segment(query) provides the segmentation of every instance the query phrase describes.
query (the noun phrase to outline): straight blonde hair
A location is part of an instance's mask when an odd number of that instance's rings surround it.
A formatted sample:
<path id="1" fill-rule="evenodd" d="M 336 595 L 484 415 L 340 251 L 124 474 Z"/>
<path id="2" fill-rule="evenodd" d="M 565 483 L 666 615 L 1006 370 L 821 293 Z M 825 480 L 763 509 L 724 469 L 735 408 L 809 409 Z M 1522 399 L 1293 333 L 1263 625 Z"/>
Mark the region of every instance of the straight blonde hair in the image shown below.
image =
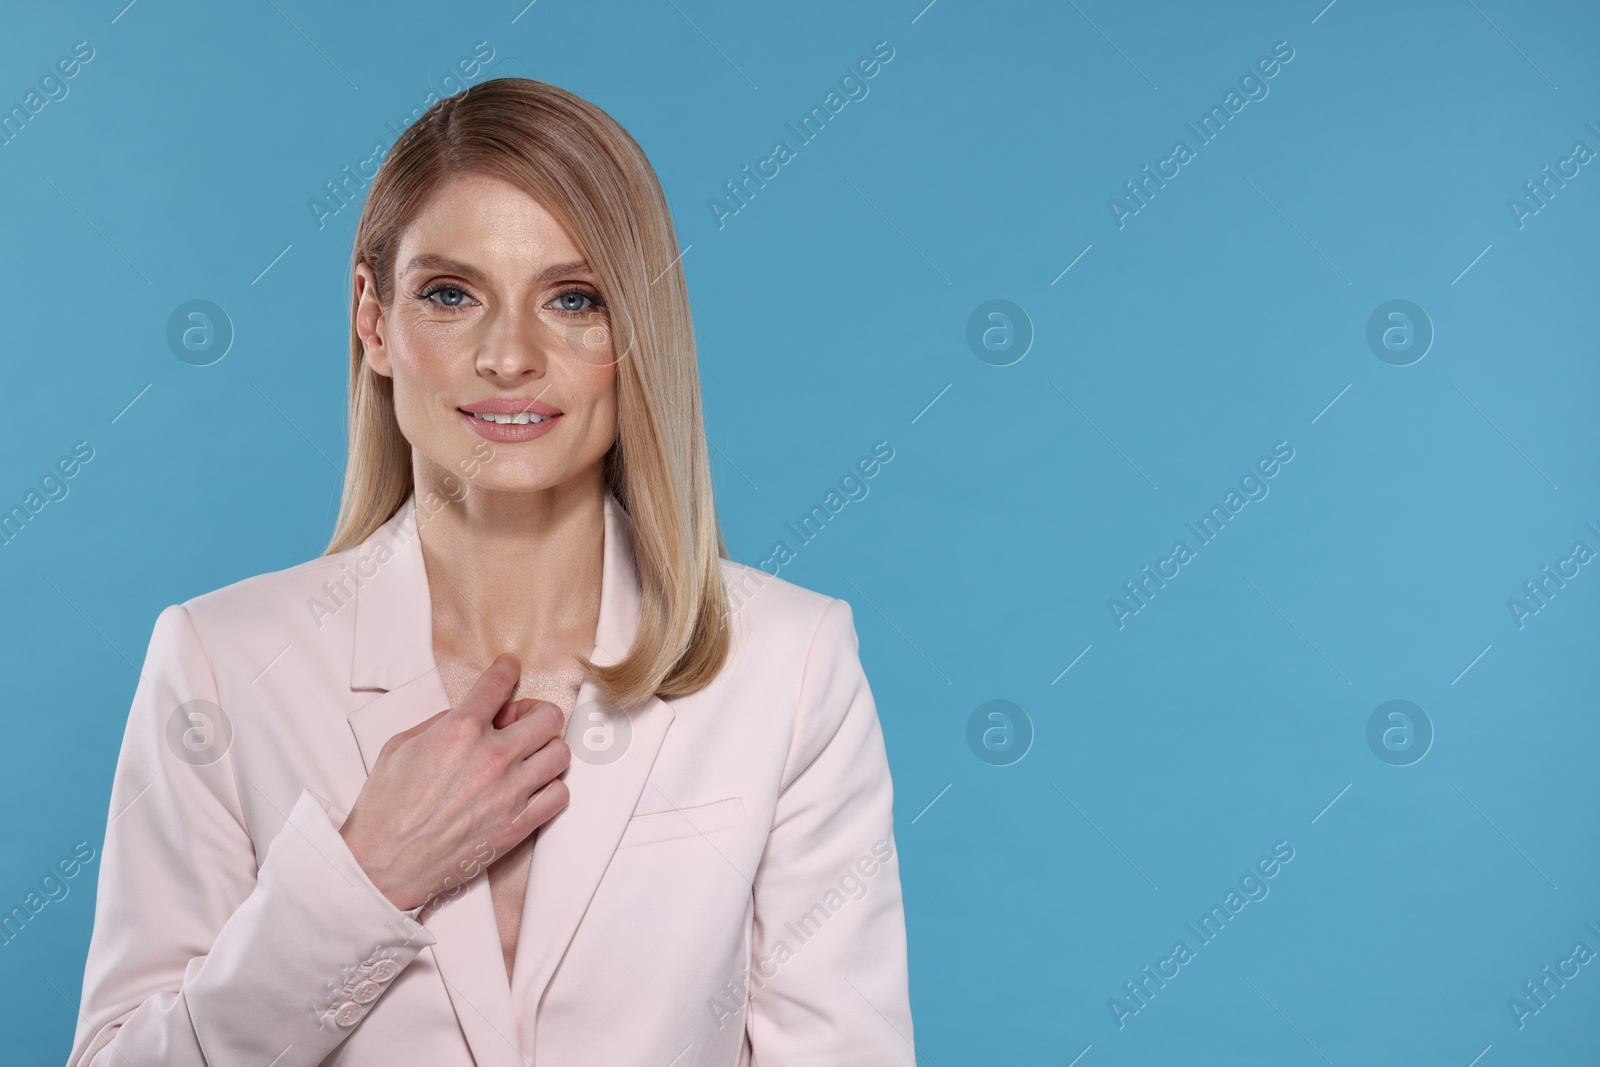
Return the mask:
<path id="1" fill-rule="evenodd" d="M 369 368 L 355 324 L 354 267 L 363 261 L 373 269 L 380 306 L 392 307 L 400 236 L 443 182 L 470 173 L 497 177 L 524 190 L 561 221 L 592 267 L 611 313 L 612 340 L 618 355 L 618 435 L 604 462 L 606 484 L 629 517 L 643 611 L 638 636 L 626 659 L 605 667 L 579 656 L 582 668 L 617 706 L 696 692 L 717 676 L 729 653 L 728 600 L 718 560 L 728 556 L 715 513 L 689 303 L 669 208 L 652 167 L 634 139 L 602 109 L 561 88 L 526 78 L 497 78 L 436 102 L 397 139 L 370 186 L 353 247 L 348 461 L 340 511 L 326 555 L 357 545 L 393 516 L 414 491 L 411 447 L 395 418 L 392 381 Z"/>

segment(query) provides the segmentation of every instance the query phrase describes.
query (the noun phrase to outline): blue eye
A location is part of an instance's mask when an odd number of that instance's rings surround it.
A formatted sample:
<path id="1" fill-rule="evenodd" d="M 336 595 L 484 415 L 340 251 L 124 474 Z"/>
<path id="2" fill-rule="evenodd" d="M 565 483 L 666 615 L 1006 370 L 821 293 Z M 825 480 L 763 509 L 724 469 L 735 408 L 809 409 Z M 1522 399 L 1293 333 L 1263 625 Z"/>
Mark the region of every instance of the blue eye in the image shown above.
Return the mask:
<path id="1" fill-rule="evenodd" d="M 557 296 L 555 302 L 558 311 L 568 314 L 585 314 L 606 307 L 605 303 L 596 295 L 582 289 L 575 288 L 566 291 Z M 572 306 L 566 302 L 572 298 L 587 301 L 589 306 Z"/>
<path id="2" fill-rule="evenodd" d="M 454 285 L 448 284 L 442 284 L 429 287 L 417 295 L 419 299 L 436 303 L 439 306 L 451 309 L 459 308 L 463 305 L 453 299 L 442 301 L 432 300 L 434 296 L 441 294 L 454 294 L 454 297 L 463 300 L 467 297 L 465 291 Z"/>

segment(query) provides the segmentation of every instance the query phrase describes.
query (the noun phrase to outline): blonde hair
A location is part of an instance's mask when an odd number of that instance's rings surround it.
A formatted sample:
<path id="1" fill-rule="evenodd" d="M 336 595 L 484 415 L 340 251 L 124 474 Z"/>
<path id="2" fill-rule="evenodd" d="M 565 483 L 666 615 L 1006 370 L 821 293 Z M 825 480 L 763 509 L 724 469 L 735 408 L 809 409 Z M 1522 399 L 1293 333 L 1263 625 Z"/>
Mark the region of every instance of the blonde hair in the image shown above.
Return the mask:
<path id="1" fill-rule="evenodd" d="M 604 667 L 579 656 L 581 666 L 615 704 L 626 708 L 650 697 L 691 694 L 707 685 L 724 665 L 729 651 L 728 605 L 718 560 L 728 556 L 715 513 L 688 297 L 669 209 L 653 169 L 635 140 L 603 110 L 564 89 L 531 79 L 498 77 L 436 102 L 396 141 L 371 185 L 353 243 L 348 465 L 338 518 L 326 555 L 357 545 L 393 516 L 414 490 L 411 447 L 401 432 L 394 410 L 392 381 L 368 367 L 355 325 L 354 266 L 365 261 L 374 272 L 380 306 L 392 307 L 400 235 L 445 181 L 470 173 L 500 178 L 524 190 L 561 221 L 592 267 L 609 309 L 617 362 L 618 438 L 605 458 L 605 483 L 629 517 L 643 613 L 635 645 L 624 660 Z"/>

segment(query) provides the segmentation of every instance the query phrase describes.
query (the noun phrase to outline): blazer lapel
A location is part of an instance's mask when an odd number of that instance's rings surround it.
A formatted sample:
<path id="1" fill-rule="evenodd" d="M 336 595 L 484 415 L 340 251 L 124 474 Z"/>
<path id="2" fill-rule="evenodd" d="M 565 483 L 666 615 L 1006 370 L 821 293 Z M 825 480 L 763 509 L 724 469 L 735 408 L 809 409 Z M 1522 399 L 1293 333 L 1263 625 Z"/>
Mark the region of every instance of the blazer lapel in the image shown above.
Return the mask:
<path id="1" fill-rule="evenodd" d="M 671 704 L 654 696 L 628 713 L 605 704 L 595 683 L 583 679 L 567 735 L 576 755 L 565 774 L 571 797 L 567 807 L 536 831 L 512 984 L 507 982 L 487 874 L 480 873 L 450 899 L 435 898 L 420 918 L 438 942 L 430 948 L 479 1067 L 519 1067 L 531 1062 L 537 1009 L 631 817 L 674 714 Z M 383 694 L 352 712 L 348 720 L 369 775 L 388 738 L 450 707 L 433 654 L 431 600 L 416 522 L 414 495 L 358 549 L 351 689 L 381 689 Z M 592 661 L 602 665 L 617 663 L 630 651 L 640 626 L 640 598 L 629 518 L 609 491 L 606 495 L 601 601 Z M 621 756 L 604 764 L 582 758 L 578 734 L 592 726 L 591 712 L 627 723 L 628 741 Z"/>

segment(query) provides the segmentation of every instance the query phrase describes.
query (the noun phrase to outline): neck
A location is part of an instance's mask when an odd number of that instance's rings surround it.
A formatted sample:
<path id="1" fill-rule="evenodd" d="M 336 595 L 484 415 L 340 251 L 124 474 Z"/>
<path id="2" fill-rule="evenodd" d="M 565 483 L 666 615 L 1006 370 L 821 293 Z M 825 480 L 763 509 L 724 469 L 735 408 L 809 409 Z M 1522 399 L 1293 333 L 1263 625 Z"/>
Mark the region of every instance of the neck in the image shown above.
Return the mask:
<path id="1" fill-rule="evenodd" d="M 603 562 L 605 485 L 602 472 L 547 489 L 527 492 L 494 491 L 453 481 L 454 494 L 448 493 L 422 470 L 416 470 L 417 501 L 444 502 L 418 528 L 430 591 L 436 644 L 486 664 L 503 651 L 516 652 L 526 664 L 548 662 L 572 649 L 588 656 L 593 647 L 598 619 Z"/>

